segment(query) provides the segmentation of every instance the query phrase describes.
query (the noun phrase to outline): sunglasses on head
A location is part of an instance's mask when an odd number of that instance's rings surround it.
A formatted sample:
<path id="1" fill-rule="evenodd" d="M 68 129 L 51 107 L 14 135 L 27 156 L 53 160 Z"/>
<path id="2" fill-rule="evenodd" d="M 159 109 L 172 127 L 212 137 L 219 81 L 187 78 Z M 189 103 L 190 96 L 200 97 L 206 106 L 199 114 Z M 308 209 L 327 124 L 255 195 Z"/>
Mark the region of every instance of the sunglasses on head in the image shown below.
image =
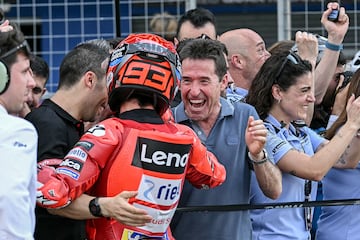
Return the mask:
<path id="1" fill-rule="evenodd" d="M 280 68 L 275 76 L 275 83 L 279 81 L 278 80 L 285 67 L 286 64 L 289 60 L 292 64 L 297 65 L 301 61 L 300 57 L 295 53 L 291 51 L 290 52 L 287 56 L 282 63 Z"/>

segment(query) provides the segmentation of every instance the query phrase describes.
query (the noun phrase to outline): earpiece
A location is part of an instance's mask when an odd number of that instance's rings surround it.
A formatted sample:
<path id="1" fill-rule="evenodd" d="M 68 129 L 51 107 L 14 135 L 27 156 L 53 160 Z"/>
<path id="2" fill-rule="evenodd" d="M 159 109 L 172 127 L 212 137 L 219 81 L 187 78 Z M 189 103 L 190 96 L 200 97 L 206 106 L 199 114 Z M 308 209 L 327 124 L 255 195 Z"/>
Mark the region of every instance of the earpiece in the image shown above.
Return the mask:
<path id="1" fill-rule="evenodd" d="M 8 68 L 6 64 L 1 60 L 0 61 L 0 94 L 3 94 L 7 89 L 10 83 L 10 73 Z"/>

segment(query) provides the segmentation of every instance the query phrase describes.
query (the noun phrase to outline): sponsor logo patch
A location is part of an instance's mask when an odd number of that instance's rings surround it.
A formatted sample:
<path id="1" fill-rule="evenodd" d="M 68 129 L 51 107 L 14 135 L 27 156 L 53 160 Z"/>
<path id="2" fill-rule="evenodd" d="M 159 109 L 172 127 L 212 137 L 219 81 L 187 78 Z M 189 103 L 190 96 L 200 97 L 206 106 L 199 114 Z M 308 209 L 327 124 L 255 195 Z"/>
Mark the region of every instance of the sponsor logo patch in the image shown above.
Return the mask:
<path id="1" fill-rule="evenodd" d="M 275 146 L 272 150 L 272 153 L 275 154 L 282 146 L 286 144 L 286 143 L 287 142 L 283 141 L 281 142 Z"/>
<path id="2" fill-rule="evenodd" d="M 113 78 L 113 72 L 109 72 L 107 75 L 106 79 L 107 87 L 108 89 L 109 87 L 112 82 Z"/>
<path id="3" fill-rule="evenodd" d="M 76 148 L 71 149 L 69 153 L 67 154 L 65 158 L 75 158 L 80 160 L 84 162 L 86 161 L 88 155 L 85 151 L 78 147 L 74 147 Z"/>
<path id="4" fill-rule="evenodd" d="M 13 145 L 16 147 L 22 147 L 26 148 L 28 146 L 24 143 L 22 143 L 18 141 L 15 141 Z"/>
<path id="5" fill-rule="evenodd" d="M 146 210 L 146 211 L 152 218 L 151 222 L 147 223 L 145 226 L 137 227 L 140 229 L 145 230 L 143 231 L 154 233 L 151 235 L 155 236 L 157 235 L 159 236 L 163 235 L 166 231 L 172 219 L 176 209 L 174 208 L 166 211 L 152 208 L 147 206 L 138 204 L 136 202 L 132 204 L 135 207 Z"/>
<path id="6" fill-rule="evenodd" d="M 180 191 L 181 187 L 182 179 L 166 179 L 154 177 L 146 175 L 142 175 L 142 178 L 139 185 L 138 194 L 137 198 L 141 200 L 159 205 L 170 206 L 178 202 L 180 195 Z"/>
<path id="7" fill-rule="evenodd" d="M 141 233 L 133 231 L 133 230 L 128 229 L 124 229 L 122 235 L 121 240 L 135 240 L 146 239 L 150 239 L 148 235 L 145 235 Z M 151 239 L 156 240 L 167 240 L 169 239 L 166 233 L 164 236 L 158 237 L 152 236 Z"/>
<path id="8" fill-rule="evenodd" d="M 59 166 L 62 167 L 67 167 L 75 170 L 79 172 L 80 172 L 83 166 L 83 162 L 73 159 L 69 158 L 66 158 L 65 160 L 61 162 Z"/>
<path id="9" fill-rule="evenodd" d="M 95 136 L 100 137 L 105 135 L 105 127 L 102 125 L 95 125 L 95 126 L 89 129 L 86 133 L 89 133 Z"/>
<path id="10" fill-rule="evenodd" d="M 114 51 L 111 56 L 110 62 L 110 66 L 113 66 L 118 64 L 114 64 L 113 61 L 120 58 L 121 61 L 121 59 L 126 53 L 128 48 L 128 44 L 125 44 L 115 50 Z"/>
<path id="11" fill-rule="evenodd" d="M 137 144 L 132 162 L 132 165 L 145 169 L 153 171 L 158 172 L 173 174 L 180 174 L 184 173 L 185 168 L 188 161 L 189 153 L 191 145 L 189 144 L 182 144 L 184 145 L 177 144 L 158 141 L 152 139 L 142 138 L 138 138 Z"/>
<path id="12" fill-rule="evenodd" d="M 75 146 L 76 147 L 78 146 L 83 148 L 88 151 L 90 151 L 90 150 L 94 145 L 94 144 L 88 141 L 80 141 L 76 143 Z"/>
<path id="13" fill-rule="evenodd" d="M 76 180 L 78 180 L 80 175 L 80 174 L 70 170 L 71 169 L 64 168 L 60 168 L 60 167 L 56 169 L 57 174 L 58 173 L 67 175 Z"/>

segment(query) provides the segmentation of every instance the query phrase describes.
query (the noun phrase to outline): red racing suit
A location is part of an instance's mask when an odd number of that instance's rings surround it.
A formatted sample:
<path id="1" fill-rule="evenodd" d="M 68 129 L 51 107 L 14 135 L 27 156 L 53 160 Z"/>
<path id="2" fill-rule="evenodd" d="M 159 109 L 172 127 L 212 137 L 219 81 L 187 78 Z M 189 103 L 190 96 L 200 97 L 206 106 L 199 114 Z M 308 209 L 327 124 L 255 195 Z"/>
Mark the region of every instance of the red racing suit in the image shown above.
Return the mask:
<path id="1" fill-rule="evenodd" d="M 117 118 L 112 118 L 104 121 L 88 130 L 74 147 L 66 156 L 55 170 L 45 165 L 51 163 L 52 160 L 45 160 L 39 164 L 38 181 L 41 186 L 38 190 L 37 204 L 42 207 L 51 208 L 63 207 L 85 192 L 93 196 L 103 197 L 116 195 L 123 191 L 138 191 L 138 195 L 130 201 L 136 207 L 146 210 L 154 219 L 144 227 L 134 227 L 128 226 L 109 218 L 101 218 L 87 220 L 87 231 L 88 239 L 104 240 L 125 239 L 140 239 L 144 237 L 150 237 L 162 239 L 173 239 L 171 235 L 169 225 L 177 206 L 185 177 L 196 187 L 201 188 L 214 187 L 219 185 L 225 180 L 226 174 L 224 167 L 219 163 L 214 155 L 207 151 L 190 127 L 170 122 L 161 124 L 142 123 L 132 120 L 124 120 Z"/>

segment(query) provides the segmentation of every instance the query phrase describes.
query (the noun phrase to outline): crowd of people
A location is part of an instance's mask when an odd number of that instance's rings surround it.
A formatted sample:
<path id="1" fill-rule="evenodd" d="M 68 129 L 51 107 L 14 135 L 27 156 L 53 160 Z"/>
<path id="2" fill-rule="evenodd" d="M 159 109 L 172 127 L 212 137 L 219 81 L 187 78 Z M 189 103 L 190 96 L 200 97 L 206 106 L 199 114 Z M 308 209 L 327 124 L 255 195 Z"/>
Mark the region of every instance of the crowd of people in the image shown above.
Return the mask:
<path id="1" fill-rule="evenodd" d="M 155 16 L 153 24 L 154 33 L 135 33 L 120 39 L 96 39 L 80 43 L 65 55 L 60 66 L 58 90 L 49 98 L 43 99 L 49 74 L 49 67 L 42 57 L 33 55 L 17 25 L 6 20 L 0 27 L 0 115 L 2 119 L 0 148 L 4 156 L 4 172 L 1 176 L 0 201 L 0 239 L 118 240 L 123 239 L 183 240 L 187 239 L 242 240 L 247 239 L 312 240 L 357 240 L 360 206 L 356 205 L 316 207 L 312 206 L 247 209 L 239 211 L 177 211 L 178 208 L 197 207 L 279 204 L 289 202 L 309 202 L 317 200 L 358 199 L 360 192 L 356 180 L 360 173 L 358 148 L 360 139 L 360 69 L 346 74 L 342 43 L 349 28 L 349 18 L 344 8 L 336 2 L 329 2 L 320 20 L 328 35 L 319 42 L 319 36 L 298 30 L 293 41 L 281 41 L 268 48 L 258 32 L 245 28 L 233 29 L 218 35 L 215 16 L 208 10 L 200 8 L 188 10 L 175 24 L 171 17 L 171 25 L 175 36 L 165 36 L 164 32 L 169 26 L 170 16 Z M 328 18 L 334 8 L 340 11 L 336 22 Z"/>

